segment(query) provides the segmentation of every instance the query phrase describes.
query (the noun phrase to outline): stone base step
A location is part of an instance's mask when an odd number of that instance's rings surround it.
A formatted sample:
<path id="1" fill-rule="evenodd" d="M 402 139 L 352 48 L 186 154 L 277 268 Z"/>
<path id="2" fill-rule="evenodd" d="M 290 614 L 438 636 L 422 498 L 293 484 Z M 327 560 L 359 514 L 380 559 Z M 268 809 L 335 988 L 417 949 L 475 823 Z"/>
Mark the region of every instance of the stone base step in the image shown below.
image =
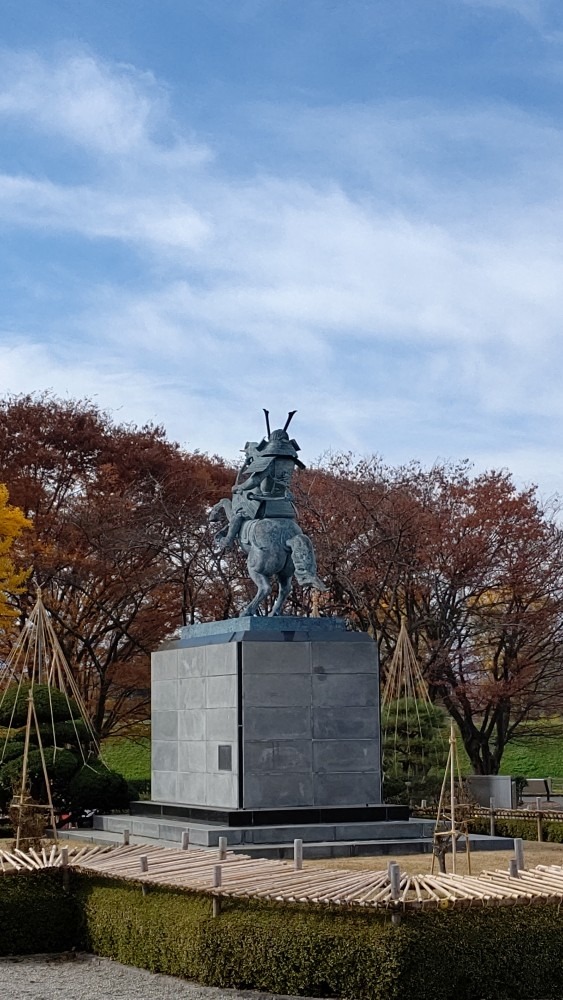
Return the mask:
<path id="1" fill-rule="evenodd" d="M 434 821 L 413 820 L 382 822 L 323 824 L 298 824 L 239 828 L 179 819 L 117 814 L 94 816 L 94 830 L 120 835 L 124 829 L 129 829 L 131 835 L 145 840 L 166 841 L 180 845 L 184 831 L 188 830 L 190 842 L 195 846 L 205 848 L 218 847 L 219 837 L 225 837 L 229 848 L 233 850 L 239 847 L 247 849 L 252 846 L 292 844 L 295 839 L 301 839 L 304 843 L 359 842 L 394 841 L 432 838 Z"/>
<path id="2" fill-rule="evenodd" d="M 432 839 L 424 837 L 399 839 L 328 842 L 308 842 L 303 845 L 303 854 L 306 859 L 319 859 L 359 857 L 388 857 L 432 853 Z M 283 860 L 291 860 L 293 856 L 293 844 L 285 842 L 276 844 L 239 844 L 228 848 L 234 853 L 246 854 L 255 857 Z M 69 840 L 106 846 L 123 844 L 122 833 L 92 829 L 61 831 L 61 836 Z M 472 851 L 482 851 L 513 850 L 513 840 L 509 838 L 491 837 L 483 835 L 471 835 L 470 840 Z M 130 834 L 130 843 L 179 849 L 178 842 L 159 839 L 153 839 Z M 458 847 L 464 852 L 463 838 Z M 216 851 L 216 847 L 203 848 L 212 852 Z"/>
<path id="3" fill-rule="evenodd" d="M 303 845 L 303 857 L 310 859 L 386 855 L 384 856 L 428 853 L 432 848 L 432 841 L 425 838 L 402 839 L 396 840 L 321 842 L 309 842 Z M 291 860 L 293 856 L 293 843 L 286 842 L 275 844 L 239 844 L 230 846 L 229 850 L 236 854 L 280 860 Z M 123 844 L 122 834 L 103 830 L 89 829 L 61 831 L 61 836 L 69 840 L 106 846 Z M 130 834 L 130 843 L 169 848 L 180 849 L 178 842 L 155 839 Z M 216 851 L 217 847 L 205 847 L 210 853 Z M 194 844 L 194 848 L 202 849 L 200 845 Z"/>

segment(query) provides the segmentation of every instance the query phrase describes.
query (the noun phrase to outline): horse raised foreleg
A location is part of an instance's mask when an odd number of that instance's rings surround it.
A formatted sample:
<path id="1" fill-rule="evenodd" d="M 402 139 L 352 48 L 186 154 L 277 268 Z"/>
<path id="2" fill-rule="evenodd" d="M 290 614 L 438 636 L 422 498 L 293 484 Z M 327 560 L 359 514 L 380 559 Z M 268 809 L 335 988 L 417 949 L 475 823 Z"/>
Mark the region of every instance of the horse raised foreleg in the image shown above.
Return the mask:
<path id="1" fill-rule="evenodd" d="M 257 587 L 257 593 L 253 600 L 239 613 L 239 617 L 253 616 L 258 607 L 267 597 L 271 593 L 272 586 L 269 578 L 258 572 L 248 565 L 249 574 Z"/>

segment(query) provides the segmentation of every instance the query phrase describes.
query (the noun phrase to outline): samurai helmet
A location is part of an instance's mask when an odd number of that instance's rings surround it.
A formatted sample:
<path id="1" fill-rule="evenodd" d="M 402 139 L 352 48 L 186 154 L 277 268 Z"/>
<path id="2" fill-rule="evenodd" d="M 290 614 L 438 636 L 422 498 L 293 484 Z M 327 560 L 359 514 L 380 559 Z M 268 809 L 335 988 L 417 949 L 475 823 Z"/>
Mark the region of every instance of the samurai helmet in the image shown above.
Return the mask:
<path id="1" fill-rule="evenodd" d="M 303 464 L 297 457 L 297 452 L 301 449 L 295 439 L 290 439 L 287 430 L 295 411 L 290 412 L 283 428 L 277 429 L 271 431 L 269 421 L 269 414 L 267 410 L 264 410 L 266 418 L 266 425 L 268 433 L 268 438 L 263 440 L 259 446 L 259 451 L 262 456 L 290 458 L 301 468 L 306 468 Z"/>

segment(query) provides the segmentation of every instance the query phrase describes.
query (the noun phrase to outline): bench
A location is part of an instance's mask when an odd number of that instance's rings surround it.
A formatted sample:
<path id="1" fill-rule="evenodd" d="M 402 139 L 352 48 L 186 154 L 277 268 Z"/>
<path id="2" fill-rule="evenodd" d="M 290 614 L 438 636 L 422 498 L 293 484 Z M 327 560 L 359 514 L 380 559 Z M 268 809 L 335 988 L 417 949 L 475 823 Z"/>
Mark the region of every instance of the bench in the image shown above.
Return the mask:
<path id="1" fill-rule="evenodd" d="M 549 803 L 552 792 L 552 777 L 546 778 L 528 778 L 521 794 L 523 798 L 530 797 L 545 797 Z"/>

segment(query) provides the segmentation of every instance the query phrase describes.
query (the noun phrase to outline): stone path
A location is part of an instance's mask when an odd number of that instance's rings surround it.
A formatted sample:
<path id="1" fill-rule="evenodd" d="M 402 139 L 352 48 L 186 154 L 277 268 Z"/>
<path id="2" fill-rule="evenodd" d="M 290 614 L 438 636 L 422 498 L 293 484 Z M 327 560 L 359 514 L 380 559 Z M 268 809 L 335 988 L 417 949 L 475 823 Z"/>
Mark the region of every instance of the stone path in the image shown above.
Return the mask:
<path id="1" fill-rule="evenodd" d="M 227 990 L 205 987 L 172 977 L 156 974 L 122 965 L 109 960 L 84 954 L 49 956 L 44 955 L 0 960 L 1 993 L 3 1000 L 59 1000 L 63 997 L 75 997 L 81 1000 L 162 1000 L 298 1000 L 293 998 L 249 991 Z"/>

